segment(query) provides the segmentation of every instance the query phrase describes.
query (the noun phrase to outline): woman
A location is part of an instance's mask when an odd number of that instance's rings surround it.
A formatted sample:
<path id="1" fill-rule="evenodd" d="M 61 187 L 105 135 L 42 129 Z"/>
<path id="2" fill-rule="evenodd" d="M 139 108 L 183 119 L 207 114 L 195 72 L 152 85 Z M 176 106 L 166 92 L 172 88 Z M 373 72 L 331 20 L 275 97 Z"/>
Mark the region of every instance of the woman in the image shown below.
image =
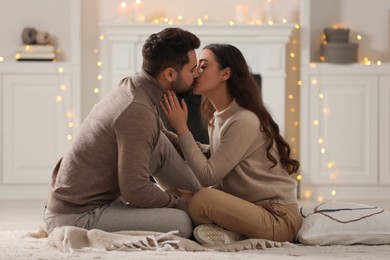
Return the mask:
<path id="1" fill-rule="evenodd" d="M 293 241 L 301 225 L 301 221 L 296 196 L 296 182 L 290 175 L 298 171 L 299 162 L 291 158 L 291 151 L 289 145 L 280 134 L 279 128 L 267 110 L 260 97 L 259 89 L 242 54 L 236 47 L 226 44 L 212 44 L 205 47 L 200 54 L 198 67 L 200 74 L 194 85 L 194 92 L 202 95 L 202 116 L 207 123 L 210 141 L 209 151 L 211 157 L 206 157 L 206 152 L 203 145 L 197 145 L 187 127 L 187 108 L 184 101 L 179 102 L 171 90 L 166 93 L 161 104 L 164 112 L 178 135 L 181 149 L 188 164 L 204 187 L 212 186 L 214 188 L 204 188 L 193 196 L 187 210 L 195 225 L 194 236 L 200 243 L 217 244 L 233 242 L 243 238 L 259 238 L 277 241 Z"/>

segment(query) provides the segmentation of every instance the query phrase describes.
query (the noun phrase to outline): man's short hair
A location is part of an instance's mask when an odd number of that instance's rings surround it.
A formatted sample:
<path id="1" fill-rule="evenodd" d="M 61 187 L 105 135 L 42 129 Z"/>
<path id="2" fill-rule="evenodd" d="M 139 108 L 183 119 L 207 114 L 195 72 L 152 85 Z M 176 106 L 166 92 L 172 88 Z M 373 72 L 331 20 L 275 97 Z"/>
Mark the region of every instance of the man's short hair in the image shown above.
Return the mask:
<path id="1" fill-rule="evenodd" d="M 178 28 L 167 28 L 159 32 L 150 35 L 146 41 L 142 49 L 143 61 L 142 69 L 154 77 L 155 77 L 166 68 L 171 67 L 178 71 L 180 71 L 185 64 L 189 62 L 187 53 L 191 50 L 199 48 L 200 44 L 199 38 L 195 35 L 185 30 Z"/>

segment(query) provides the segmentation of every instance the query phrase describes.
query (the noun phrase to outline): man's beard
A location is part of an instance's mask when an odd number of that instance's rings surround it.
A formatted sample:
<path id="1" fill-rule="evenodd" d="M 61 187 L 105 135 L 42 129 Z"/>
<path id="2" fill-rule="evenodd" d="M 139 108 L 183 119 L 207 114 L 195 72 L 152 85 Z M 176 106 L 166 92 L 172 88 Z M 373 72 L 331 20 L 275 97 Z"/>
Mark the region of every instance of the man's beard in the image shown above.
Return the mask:
<path id="1" fill-rule="evenodd" d="M 184 89 L 183 87 L 185 86 L 181 77 L 178 77 L 176 81 L 172 82 L 171 85 L 172 91 L 173 89 L 175 93 L 179 100 L 180 99 L 185 98 L 192 94 L 193 85 L 195 81 L 193 81 L 191 85 L 186 90 L 182 90 Z"/>

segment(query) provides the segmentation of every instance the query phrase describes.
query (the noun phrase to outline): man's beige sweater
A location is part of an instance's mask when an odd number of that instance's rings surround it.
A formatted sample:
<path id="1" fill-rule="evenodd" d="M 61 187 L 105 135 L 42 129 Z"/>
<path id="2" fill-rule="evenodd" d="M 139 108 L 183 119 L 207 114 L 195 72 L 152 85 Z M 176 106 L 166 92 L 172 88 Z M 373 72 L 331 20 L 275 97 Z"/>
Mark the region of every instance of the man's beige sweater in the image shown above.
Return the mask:
<path id="1" fill-rule="evenodd" d="M 85 212 L 94 209 L 119 198 L 137 207 L 178 207 L 179 198 L 164 192 L 150 181 L 149 162 L 152 153 L 160 134 L 166 134 L 171 141 L 178 137 L 171 133 L 165 133 L 158 115 L 157 107 L 165 90 L 156 80 L 144 72 L 142 72 L 131 78 L 125 78 L 118 87 L 112 89 L 106 97 L 94 107 L 83 123 L 78 134 L 68 152 L 58 163 L 53 172 L 51 186 L 48 199 L 48 209 L 53 212 L 68 214 Z"/>

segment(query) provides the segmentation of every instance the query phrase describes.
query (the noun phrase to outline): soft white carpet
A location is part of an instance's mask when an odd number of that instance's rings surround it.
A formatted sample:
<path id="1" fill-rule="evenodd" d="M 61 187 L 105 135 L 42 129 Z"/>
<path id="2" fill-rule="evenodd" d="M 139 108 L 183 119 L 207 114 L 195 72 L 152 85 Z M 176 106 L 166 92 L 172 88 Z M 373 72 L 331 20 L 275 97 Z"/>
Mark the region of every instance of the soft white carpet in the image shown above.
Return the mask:
<path id="1" fill-rule="evenodd" d="M 64 253 L 53 247 L 48 246 L 46 238 L 37 239 L 26 236 L 27 231 L 18 230 L 20 231 L 0 231 L 0 260 L 17 259 L 79 259 L 138 259 L 142 260 L 151 259 L 175 259 L 179 260 L 199 259 L 203 260 L 212 259 L 220 260 L 247 259 L 267 259 L 271 260 L 276 259 L 304 259 L 377 259 L 389 259 L 390 253 L 390 245 L 376 246 L 366 246 L 362 245 L 348 246 L 309 246 L 299 245 L 289 248 L 273 248 L 258 250 L 251 250 L 231 253 L 219 252 L 187 252 L 147 251 L 126 252 L 120 251 L 92 251 L 68 253 Z M 30 230 L 34 232 L 37 230 Z"/>

